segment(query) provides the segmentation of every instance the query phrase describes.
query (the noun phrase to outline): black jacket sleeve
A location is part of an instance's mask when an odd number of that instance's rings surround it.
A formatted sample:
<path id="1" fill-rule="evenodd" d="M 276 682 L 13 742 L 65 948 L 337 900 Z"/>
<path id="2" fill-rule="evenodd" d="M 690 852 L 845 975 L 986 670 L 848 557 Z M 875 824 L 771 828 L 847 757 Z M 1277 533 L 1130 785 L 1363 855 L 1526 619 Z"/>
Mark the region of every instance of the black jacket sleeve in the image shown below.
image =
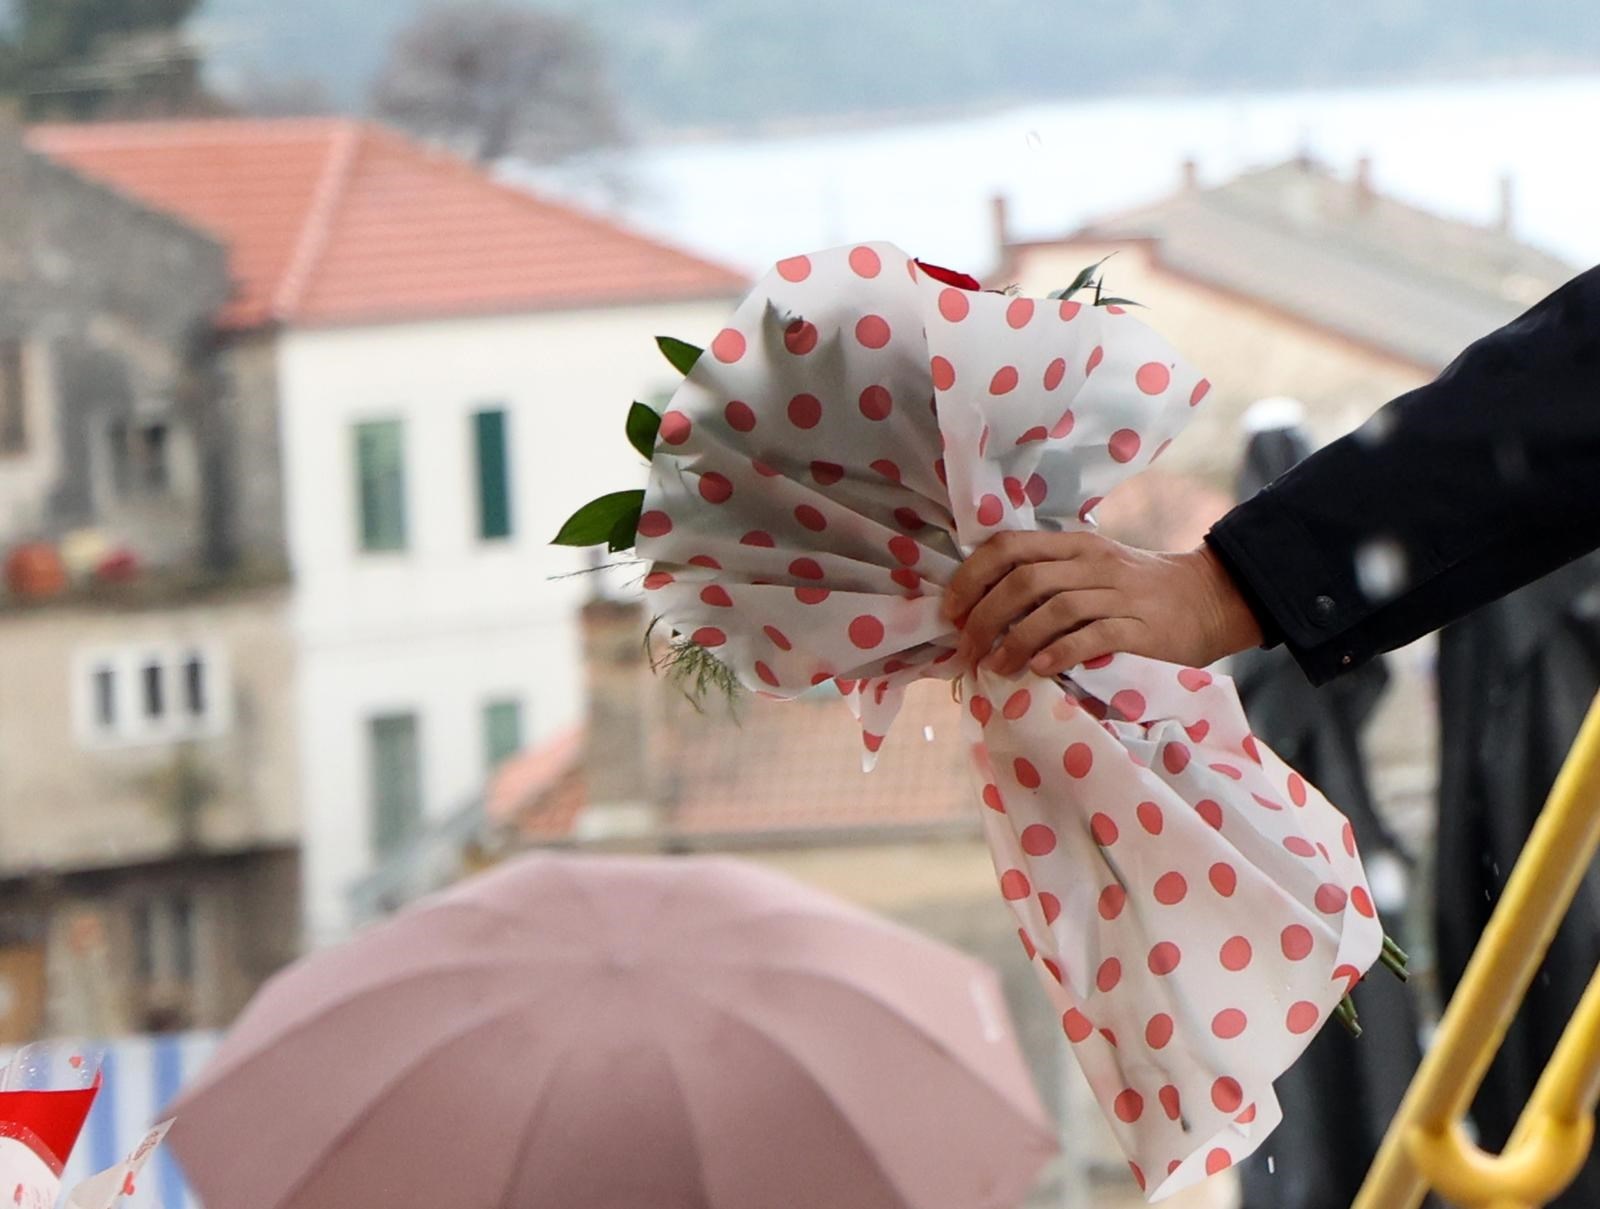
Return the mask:
<path id="1" fill-rule="evenodd" d="M 1270 640 L 1282 640 L 1316 684 L 1431 631 L 1600 546 L 1600 267 L 1577 277 L 1513 322 L 1468 347 L 1435 381 L 1390 402 L 1359 430 L 1327 446 L 1225 516 L 1207 537 L 1257 613 Z"/>

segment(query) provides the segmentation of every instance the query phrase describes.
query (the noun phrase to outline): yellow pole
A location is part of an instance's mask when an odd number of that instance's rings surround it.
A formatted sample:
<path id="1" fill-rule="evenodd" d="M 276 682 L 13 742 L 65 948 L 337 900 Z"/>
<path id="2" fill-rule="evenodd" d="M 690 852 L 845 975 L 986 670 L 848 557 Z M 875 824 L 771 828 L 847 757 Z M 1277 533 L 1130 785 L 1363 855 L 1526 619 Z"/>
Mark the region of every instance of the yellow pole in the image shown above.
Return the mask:
<path id="1" fill-rule="evenodd" d="M 1519 1125 L 1517 1138 L 1502 1156 L 1488 1156 L 1467 1140 L 1460 1123 L 1600 843 L 1600 704 L 1599 700 L 1588 715 L 1495 910 L 1352 1209 L 1416 1209 L 1431 1185 L 1462 1204 L 1500 1209 L 1531 1209 L 1555 1196 L 1570 1181 L 1589 1150 L 1596 1083 L 1600 1075 L 1600 976 L 1591 984 Z"/>

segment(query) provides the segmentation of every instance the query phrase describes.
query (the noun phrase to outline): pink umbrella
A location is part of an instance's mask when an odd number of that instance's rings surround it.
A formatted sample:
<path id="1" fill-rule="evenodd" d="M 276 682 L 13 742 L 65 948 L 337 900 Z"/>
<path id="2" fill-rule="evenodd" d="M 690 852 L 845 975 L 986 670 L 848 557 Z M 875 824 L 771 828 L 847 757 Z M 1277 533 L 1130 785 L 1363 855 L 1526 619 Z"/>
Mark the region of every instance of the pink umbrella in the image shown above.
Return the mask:
<path id="1" fill-rule="evenodd" d="M 1053 1134 L 1025 1068 L 993 971 L 976 960 L 769 872 L 726 859 L 577 857 L 534 854 L 419 904 L 344 946 L 311 956 L 272 981 L 251 1004 L 198 1082 L 179 1100 L 171 1141 L 208 1209 L 409 1209 L 1001 1209 L 1020 1202 L 1054 1148 Z"/>

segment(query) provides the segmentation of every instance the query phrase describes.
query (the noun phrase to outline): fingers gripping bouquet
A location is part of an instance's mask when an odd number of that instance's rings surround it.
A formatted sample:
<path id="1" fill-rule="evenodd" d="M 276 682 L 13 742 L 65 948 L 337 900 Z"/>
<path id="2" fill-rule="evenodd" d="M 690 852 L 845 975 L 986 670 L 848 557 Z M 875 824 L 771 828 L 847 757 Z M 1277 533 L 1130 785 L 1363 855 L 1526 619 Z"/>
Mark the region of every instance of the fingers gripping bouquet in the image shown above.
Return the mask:
<path id="1" fill-rule="evenodd" d="M 1006 530 L 1082 530 L 1102 496 L 1158 456 L 1205 397 L 1209 384 L 1123 306 L 1080 297 L 1089 271 L 1062 296 L 1043 300 L 993 293 L 879 242 L 782 260 L 757 286 L 705 352 L 664 341 L 687 378 L 660 419 L 636 404 L 629 433 L 652 463 L 647 491 L 607 496 L 576 515 L 558 540 L 632 545 L 652 564 L 644 582 L 658 617 L 677 635 L 673 658 L 707 676 L 724 669 L 763 694 L 788 699 L 833 680 L 861 721 L 868 763 L 887 735 L 907 685 L 924 677 L 957 681 L 989 848 L 1024 944 L 1138 1182 L 1153 1201 L 1206 1178 L 1256 1149 L 1282 1116 L 1271 1083 L 1293 1061 L 1386 946 L 1348 823 L 1320 794 L 1253 737 L 1227 678 L 1130 655 L 1105 656 L 1057 677 L 1003 676 L 954 658 L 960 636 L 941 613 L 941 588 L 972 549 Z"/>

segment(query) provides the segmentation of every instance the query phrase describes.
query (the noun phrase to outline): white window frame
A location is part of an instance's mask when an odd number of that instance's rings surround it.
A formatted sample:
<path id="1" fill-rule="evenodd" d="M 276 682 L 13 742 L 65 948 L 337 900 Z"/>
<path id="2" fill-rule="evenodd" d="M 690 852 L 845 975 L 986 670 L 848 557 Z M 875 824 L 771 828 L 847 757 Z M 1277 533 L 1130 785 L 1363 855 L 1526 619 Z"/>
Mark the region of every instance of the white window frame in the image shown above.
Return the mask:
<path id="1" fill-rule="evenodd" d="M 136 643 L 83 649 L 74 655 L 72 704 L 74 731 L 81 747 L 99 749 L 161 744 L 218 737 L 232 729 L 231 669 L 224 646 L 214 641 L 204 640 L 195 642 Z M 163 711 L 159 719 L 146 716 L 144 694 L 144 669 L 153 664 L 163 668 Z M 197 716 L 187 709 L 186 664 L 197 655 L 205 671 L 203 711 Z M 96 674 L 105 668 L 113 673 L 114 722 L 108 729 L 98 722 Z"/>

